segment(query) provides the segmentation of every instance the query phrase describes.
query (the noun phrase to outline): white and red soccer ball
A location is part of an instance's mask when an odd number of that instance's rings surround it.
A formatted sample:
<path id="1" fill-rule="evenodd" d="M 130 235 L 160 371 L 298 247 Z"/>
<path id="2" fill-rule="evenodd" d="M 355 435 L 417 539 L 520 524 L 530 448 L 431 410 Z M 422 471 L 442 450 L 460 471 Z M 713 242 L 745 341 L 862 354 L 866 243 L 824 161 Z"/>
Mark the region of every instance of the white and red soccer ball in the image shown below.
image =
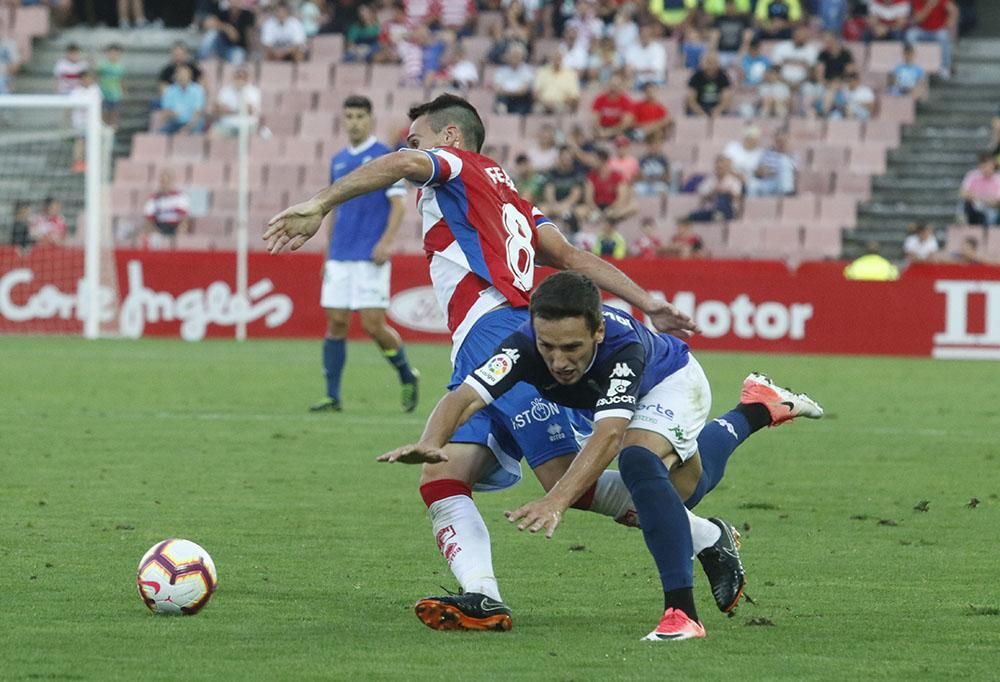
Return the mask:
<path id="1" fill-rule="evenodd" d="M 139 594 L 146 605 L 153 613 L 165 615 L 194 615 L 208 603 L 218 584 L 217 572 L 213 561 L 207 552 L 196 543 L 182 539 L 167 539 L 151 547 L 141 559 L 136 578 Z"/>

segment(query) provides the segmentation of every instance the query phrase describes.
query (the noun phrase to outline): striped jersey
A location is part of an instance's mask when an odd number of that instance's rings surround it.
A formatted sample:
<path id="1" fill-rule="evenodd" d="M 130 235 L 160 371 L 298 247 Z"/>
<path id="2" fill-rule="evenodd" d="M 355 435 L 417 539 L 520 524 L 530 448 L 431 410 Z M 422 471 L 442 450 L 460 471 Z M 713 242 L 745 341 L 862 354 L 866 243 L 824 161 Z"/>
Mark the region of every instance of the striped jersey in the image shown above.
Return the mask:
<path id="1" fill-rule="evenodd" d="M 433 165 L 433 175 L 419 190 L 417 204 L 422 220 L 423 245 L 429 261 L 431 279 L 438 302 L 446 316 L 456 351 L 472 326 L 483 314 L 505 303 L 515 307 L 527 307 L 534 284 L 535 254 L 538 226 L 550 222 L 537 208 L 519 196 L 512 180 L 496 161 L 480 154 L 451 147 L 414 151 L 427 154 Z"/>

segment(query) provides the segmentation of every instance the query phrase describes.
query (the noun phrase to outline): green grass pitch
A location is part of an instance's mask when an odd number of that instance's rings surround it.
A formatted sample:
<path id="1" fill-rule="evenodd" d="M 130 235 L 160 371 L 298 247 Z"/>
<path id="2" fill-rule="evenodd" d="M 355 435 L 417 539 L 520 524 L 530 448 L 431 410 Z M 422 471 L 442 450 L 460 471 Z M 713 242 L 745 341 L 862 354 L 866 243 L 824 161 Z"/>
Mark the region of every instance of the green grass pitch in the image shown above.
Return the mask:
<path id="1" fill-rule="evenodd" d="M 995 678 L 1000 657 L 1000 568 L 999 373 L 995 364 L 889 359 L 698 354 L 713 384 L 716 415 L 734 405 L 743 375 L 756 368 L 817 397 L 828 409 L 828 418 L 758 433 L 733 457 L 723 484 L 698 507 L 703 515 L 721 515 L 742 528 L 750 597 L 729 620 L 715 610 L 698 566 L 696 591 L 709 638 L 696 642 L 653 644 L 640 641 L 660 616 L 661 594 L 640 533 L 583 512 L 569 512 L 553 541 L 516 532 L 501 515 L 541 490 L 530 476 L 512 491 L 476 495 L 493 537 L 495 566 L 505 598 L 515 611 L 511 633 L 441 633 L 424 628 L 410 610 L 415 599 L 455 585 L 435 547 L 416 487 L 417 468 L 373 463 L 376 454 L 416 438 L 448 375 L 447 348 L 414 345 L 409 352 L 424 376 L 422 403 L 416 415 L 401 415 L 392 369 L 365 343 L 350 344 L 343 414 L 309 415 L 304 407 L 322 395 L 319 342 L 141 342 L 6 337 L 0 348 L 0 679 L 493 680 Z M 203 613 L 191 618 L 155 618 L 142 606 L 133 584 L 137 561 L 152 543 L 170 536 L 189 538 L 209 549 L 218 567 L 221 587 Z"/>

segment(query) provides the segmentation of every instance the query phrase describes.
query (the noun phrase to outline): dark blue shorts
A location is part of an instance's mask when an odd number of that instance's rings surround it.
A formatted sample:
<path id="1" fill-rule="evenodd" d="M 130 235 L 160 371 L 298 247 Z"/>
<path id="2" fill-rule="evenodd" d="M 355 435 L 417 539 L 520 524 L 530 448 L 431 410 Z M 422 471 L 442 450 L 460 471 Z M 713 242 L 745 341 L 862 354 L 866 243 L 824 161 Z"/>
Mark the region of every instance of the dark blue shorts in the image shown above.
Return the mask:
<path id="1" fill-rule="evenodd" d="M 478 490 L 499 490 L 515 484 L 521 477 L 520 462 L 523 458 L 532 469 L 555 457 L 579 452 L 579 439 L 589 435 L 589 421 L 572 410 L 543 398 L 533 386 L 522 382 L 490 405 L 474 415 L 456 433 L 451 442 L 474 443 L 489 447 L 497 458 L 497 467 L 474 486 Z M 464 379 L 490 357 L 501 342 L 529 319 L 528 309 L 507 307 L 491 311 L 478 320 L 466 336 L 456 356 L 449 389 L 459 386 Z"/>

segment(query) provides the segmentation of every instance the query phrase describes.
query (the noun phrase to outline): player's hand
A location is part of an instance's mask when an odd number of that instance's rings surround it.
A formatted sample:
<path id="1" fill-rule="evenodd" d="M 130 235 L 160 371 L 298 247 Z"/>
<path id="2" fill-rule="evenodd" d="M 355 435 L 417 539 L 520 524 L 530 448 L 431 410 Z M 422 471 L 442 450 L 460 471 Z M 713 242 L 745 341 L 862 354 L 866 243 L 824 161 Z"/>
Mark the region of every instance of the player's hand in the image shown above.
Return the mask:
<path id="1" fill-rule="evenodd" d="M 292 250 L 297 250 L 311 237 L 319 230 L 324 215 L 320 203 L 309 200 L 292 206 L 271 218 L 268 223 L 268 227 L 263 236 L 264 240 L 268 242 L 268 251 L 273 255 L 278 254 L 287 246 Z"/>
<path id="2" fill-rule="evenodd" d="M 551 538 L 561 521 L 562 515 L 565 511 L 565 506 L 548 498 L 544 497 L 526 504 L 512 512 L 508 511 L 504 514 L 511 523 L 517 523 L 518 530 L 522 531 L 526 529 L 533 533 L 544 529 L 546 538 Z"/>
<path id="3" fill-rule="evenodd" d="M 377 457 L 375 461 L 390 463 L 400 462 L 409 464 L 435 463 L 448 461 L 448 458 L 442 449 L 423 446 L 416 444 L 412 444 L 403 446 L 392 451 L 383 454 Z"/>
<path id="4" fill-rule="evenodd" d="M 372 254 L 372 260 L 377 265 L 382 265 L 390 260 L 392 253 L 392 247 L 391 243 L 387 243 L 383 240 L 379 240 L 373 249 Z"/>
<path id="5" fill-rule="evenodd" d="M 682 339 L 686 339 L 701 331 L 692 319 L 667 301 L 658 301 L 651 310 L 646 311 L 653 325 L 658 331 L 669 334 Z"/>

